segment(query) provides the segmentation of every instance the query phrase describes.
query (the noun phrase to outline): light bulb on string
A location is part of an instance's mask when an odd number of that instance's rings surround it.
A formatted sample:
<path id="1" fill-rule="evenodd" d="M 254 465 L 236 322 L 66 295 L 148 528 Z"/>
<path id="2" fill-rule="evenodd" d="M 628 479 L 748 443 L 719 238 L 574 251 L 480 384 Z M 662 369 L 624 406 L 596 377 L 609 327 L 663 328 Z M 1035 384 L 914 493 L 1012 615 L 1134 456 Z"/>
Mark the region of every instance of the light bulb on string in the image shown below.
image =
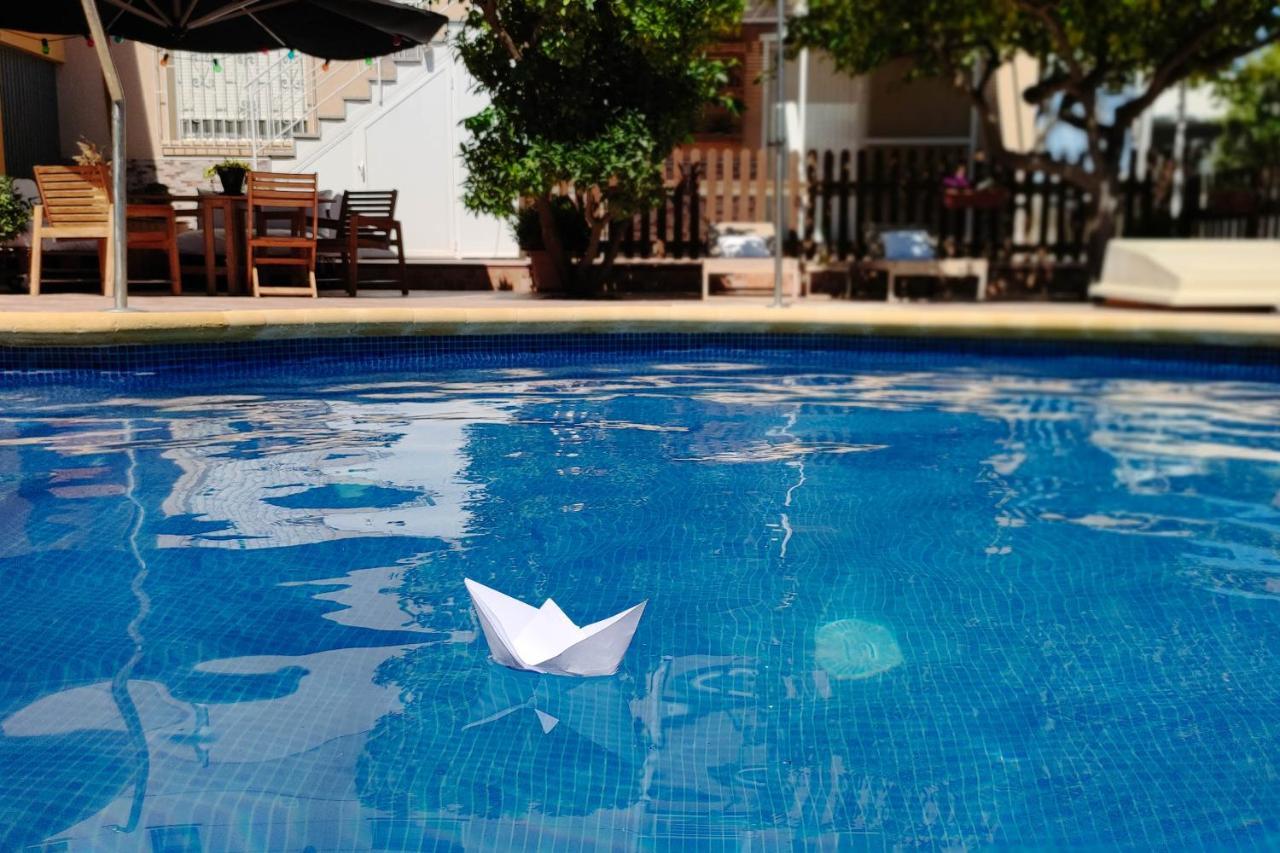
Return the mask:
<path id="1" fill-rule="evenodd" d="M 398 48 L 402 46 L 403 40 L 400 35 L 393 35 L 392 40 L 392 46 Z"/>
<path id="2" fill-rule="evenodd" d="M 287 57 L 290 61 L 296 59 L 297 54 L 295 49 L 290 48 L 287 53 Z"/>
<path id="3" fill-rule="evenodd" d="M 222 65 L 219 58 L 214 58 L 212 61 L 212 68 L 215 73 L 221 73 L 223 69 Z"/>
<path id="4" fill-rule="evenodd" d="M 170 57 L 168 52 L 166 52 L 161 55 L 160 62 L 161 67 L 166 67 L 169 65 Z"/>
<path id="5" fill-rule="evenodd" d="M 47 38 L 41 38 L 41 50 L 42 54 L 46 55 L 50 55 L 50 46 L 49 42 Z"/>
<path id="6" fill-rule="evenodd" d="M 124 40 L 123 36 L 117 35 L 112 35 L 112 39 L 115 44 L 121 44 Z"/>
<path id="7" fill-rule="evenodd" d="M 92 36 L 87 36 L 85 39 L 86 46 L 93 49 L 96 45 L 95 41 Z"/>
<path id="8" fill-rule="evenodd" d="M 365 58 L 364 62 L 366 66 L 372 66 L 373 64 L 373 59 L 368 57 L 366 58 Z"/>
<path id="9" fill-rule="evenodd" d="M 326 72 L 330 70 L 330 66 L 331 62 L 329 59 L 325 59 L 321 66 L 322 70 Z"/>

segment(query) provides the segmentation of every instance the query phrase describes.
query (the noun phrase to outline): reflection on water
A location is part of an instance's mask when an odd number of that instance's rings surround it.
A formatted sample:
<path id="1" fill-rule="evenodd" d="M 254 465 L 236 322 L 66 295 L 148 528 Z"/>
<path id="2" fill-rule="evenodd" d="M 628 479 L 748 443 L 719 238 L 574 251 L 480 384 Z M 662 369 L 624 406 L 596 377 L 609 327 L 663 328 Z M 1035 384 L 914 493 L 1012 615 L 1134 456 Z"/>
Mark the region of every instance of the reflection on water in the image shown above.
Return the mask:
<path id="1" fill-rule="evenodd" d="M 810 365 L 689 356 L 584 369 L 533 362 L 521 369 L 378 375 L 347 383 L 294 376 L 285 384 L 243 380 L 208 396 L 192 388 L 0 390 L 0 790 L 0 850 L 65 841 L 71 850 L 359 850 L 848 846 L 1266 846 L 1280 837 L 1280 393 L 1271 382 L 1076 377 L 1052 362 L 867 369 L 855 357 L 814 354 Z M 553 596 L 588 622 L 649 598 L 649 612 L 617 677 L 571 680 L 494 666 L 460 580 L 468 575 L 527 601 Z"/>

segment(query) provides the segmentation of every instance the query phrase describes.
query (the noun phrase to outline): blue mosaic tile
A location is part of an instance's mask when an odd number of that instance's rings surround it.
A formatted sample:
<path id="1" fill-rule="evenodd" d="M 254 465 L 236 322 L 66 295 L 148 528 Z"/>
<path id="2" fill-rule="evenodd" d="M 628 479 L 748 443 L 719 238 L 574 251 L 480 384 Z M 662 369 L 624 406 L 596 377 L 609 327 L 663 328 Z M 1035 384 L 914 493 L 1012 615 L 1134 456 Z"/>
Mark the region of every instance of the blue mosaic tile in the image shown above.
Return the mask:
<path id="1" fill-rule="evenodd" d="M 148 375 L 216 371 L 220 377 L 290 371 L 300 362 L 328 372 L 357 369 L 400 370 L 445 364 L 459 367 L 523 363 L 532 356 L 553 364 L 591 363 L 602 357 L 629 357 L 688 351 L 704 357 L 738 354 L 769 354 L 778 359 L 805 357 L 807 353 L 856 354 L 861 364 L 932 363 L 954 357 L 1041 358 L 1081 362 L 1078 369 L 1115 369 L 1119 363 L 1139 365 L 1145 373 L 1160 372 L 1200 376 L 1230 374 L 1245 368 L 1270 373 L 1280 371 L 1280 350 L 1264 347 L 1049 341 L 1000 338 L 915 338 L 817 334 L 693 333 L 541 334 L 409 336 L 346 338 L 298 338 L 234 342 L 108 346 L 0 347 L 0 383 L 58 382 L 68 379 L 143 379 Z"/>
<path id="2" fill-rule="evenodd" d="M 0 351 L 0 850 L 135 851 L 526 850 L 1275 849 L 1280 843 L 1280 373 L 1273 351 L 802 336 L 701 335 L 563 335 L 291 341 L 254 344 Z M 508 670 L 493 663 L 461 582 L 467 576 L 534 603 L 553 595 L 571 616 L 589 622 L 646 599 L 649 609 L 617 676 L 578 680 Z"/>

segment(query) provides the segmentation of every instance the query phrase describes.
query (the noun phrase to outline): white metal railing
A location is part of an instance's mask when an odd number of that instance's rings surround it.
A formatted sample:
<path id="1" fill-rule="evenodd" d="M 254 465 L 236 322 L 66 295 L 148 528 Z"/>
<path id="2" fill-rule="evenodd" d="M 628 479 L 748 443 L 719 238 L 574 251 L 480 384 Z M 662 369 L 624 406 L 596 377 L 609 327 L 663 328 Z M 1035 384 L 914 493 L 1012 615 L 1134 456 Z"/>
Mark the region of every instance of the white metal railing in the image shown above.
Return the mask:
<path id="1" fill-rule="evenodd" d="M 246 86 L 246 103 L 250 113 L 248 125 L 257 135 L 251 137 L 251 158 L 255 169 L 260 158 L 302 132 L 314 132 L 318 127 L 321 110 L 327 106 L 340 112 L 346 110 L 342 100 L 356 83 L 363 80 L 368 82 L 370 92 L 380 106 L 385 100 L 384 72 L 386 61 L 396 66 L 425 65 L 429 68 L 433 65 L 433 44 L 424 44 L 410 47 L 383 58 L 360 61 L 334 62 L 311 61 L 306 67 L 307 79 L 302 87 L 279 87 L 273 84 L 270 66 Z M 276 116 L 271 120 L 262 120 L 263 115 Z"/>
<path id="2" fill-rule="evenodd" d="M 163 123 L 165 144 L 190 147 L 234 149 L 242 154 L 247 151 L 255 162 L 265 155 L 290 148 L 295 136 L 317 133 L 321 111 L 328 108 L 341 115 L 344 97 L 362 80 L 368 81 L 373 96 L 382 102 L 384 61 L 326 61 L 283 49 L 255 54 L 223 55 L 177 51 L 156 54 L 160 67 L 162 114 L 167 112 L 170 121 Z M 387 58 L 396 65 L 432 65 L 432 45 L 410 47 Z M 412 6 L 431 6 L 424 0 L 398 0 Z M 446 0 L 445 6 L 455 6 L 458 0 Z"/>
<path id="3" fill-rule="evenodd" d="M 280 50 L 267 53 L 223 56 L 175 51 L 169 62 L 172 72 L 170 111 L 173 117 L 171 141 L 183 144 L 241 144 L 256 137 L 276 138 L 299 127 L 314 103 L 314 59 L 297 54 L 291 59 L 287 51 Z"/>

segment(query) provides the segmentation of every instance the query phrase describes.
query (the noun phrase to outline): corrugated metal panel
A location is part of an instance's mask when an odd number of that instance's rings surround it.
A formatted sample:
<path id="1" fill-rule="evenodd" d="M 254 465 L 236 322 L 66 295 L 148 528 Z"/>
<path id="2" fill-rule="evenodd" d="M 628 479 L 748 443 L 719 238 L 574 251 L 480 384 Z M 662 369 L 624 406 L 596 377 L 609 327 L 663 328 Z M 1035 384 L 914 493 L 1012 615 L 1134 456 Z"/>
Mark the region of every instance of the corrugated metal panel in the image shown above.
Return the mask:
<path id="1" fill-rule="evenodd" d="M 0 47 L 0 106 L 3 122 L 4 171 L 11 176 L 29 178 L 34 165 L 61 162 L 54 64 L 13 48 Z"/>

